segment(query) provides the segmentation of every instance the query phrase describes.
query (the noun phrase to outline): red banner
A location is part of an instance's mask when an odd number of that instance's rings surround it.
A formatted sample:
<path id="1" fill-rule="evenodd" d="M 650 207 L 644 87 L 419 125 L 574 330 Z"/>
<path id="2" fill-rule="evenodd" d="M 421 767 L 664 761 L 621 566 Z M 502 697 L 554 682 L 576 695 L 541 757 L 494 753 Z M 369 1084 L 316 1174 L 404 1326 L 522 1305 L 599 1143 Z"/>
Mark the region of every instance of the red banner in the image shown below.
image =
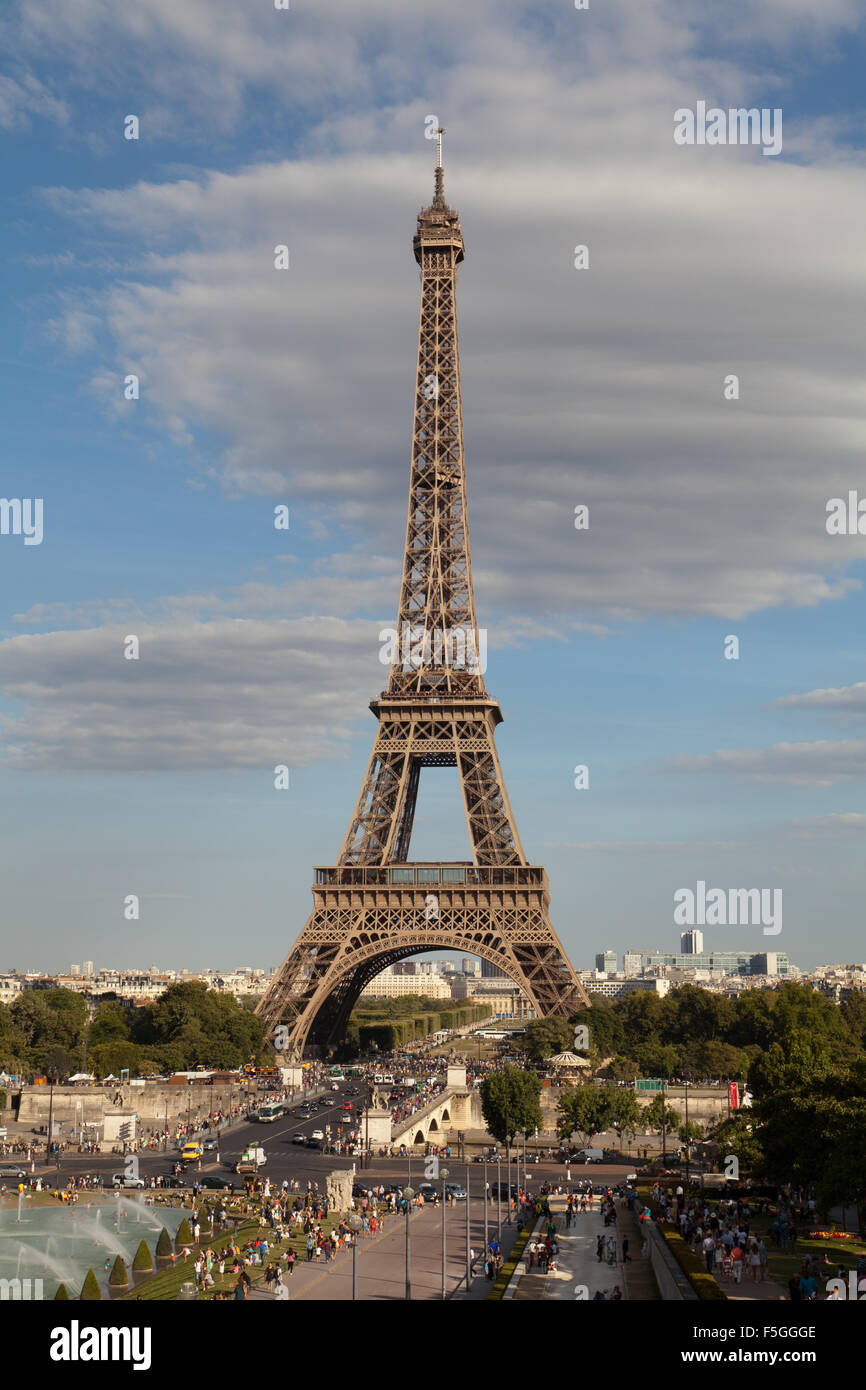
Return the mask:
<path id="1" fill-rule="evenodd" d="M 734 1082 L 729 1082 L 729 1105 L 732 1110 L 738 1108 L 739 1104 L 739 1096 L 738 1083 Z"/>

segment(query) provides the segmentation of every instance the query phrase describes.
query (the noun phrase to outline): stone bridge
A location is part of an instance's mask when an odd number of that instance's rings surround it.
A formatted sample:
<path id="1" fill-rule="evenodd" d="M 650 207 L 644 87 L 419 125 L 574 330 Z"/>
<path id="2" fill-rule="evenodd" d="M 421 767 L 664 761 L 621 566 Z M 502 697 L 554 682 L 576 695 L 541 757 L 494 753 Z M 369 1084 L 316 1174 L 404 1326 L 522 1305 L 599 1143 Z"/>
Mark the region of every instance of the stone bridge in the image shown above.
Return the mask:
<path id="1" fill-rule="evenodd" d="M 449 1141 L 449 1132 L 483 1128 L 479 1091 L 467 1085 L 465 1068 L 448 1067 L 446 1088 L 425 1106 L 392 1125 L 390 1140 L 392 1146 L 422 1147 L 427 1144 L 438 1145 Z"/>

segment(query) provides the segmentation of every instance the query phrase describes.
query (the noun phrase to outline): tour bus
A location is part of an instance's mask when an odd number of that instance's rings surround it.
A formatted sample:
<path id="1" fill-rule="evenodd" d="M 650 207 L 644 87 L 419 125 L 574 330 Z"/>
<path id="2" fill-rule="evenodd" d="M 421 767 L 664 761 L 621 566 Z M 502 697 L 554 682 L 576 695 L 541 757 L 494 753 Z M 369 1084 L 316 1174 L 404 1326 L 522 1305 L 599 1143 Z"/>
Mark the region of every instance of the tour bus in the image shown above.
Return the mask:
<path id="1" fill-rule="evenodd" d="M 343 1070 L 340 1066 L 335 1066 L 329 1071 L 328 1075 L 331 1080 L 344 1080 L 344 1075 Z"/>
<path id="2" fill-rule="evenodd" d="M 258 1112 L 257 1117 L 260 1122 L 272 1122 L 282 1117 L 285 1108 L 283 1102 L 274 1101 L 260 1106 Z"/>

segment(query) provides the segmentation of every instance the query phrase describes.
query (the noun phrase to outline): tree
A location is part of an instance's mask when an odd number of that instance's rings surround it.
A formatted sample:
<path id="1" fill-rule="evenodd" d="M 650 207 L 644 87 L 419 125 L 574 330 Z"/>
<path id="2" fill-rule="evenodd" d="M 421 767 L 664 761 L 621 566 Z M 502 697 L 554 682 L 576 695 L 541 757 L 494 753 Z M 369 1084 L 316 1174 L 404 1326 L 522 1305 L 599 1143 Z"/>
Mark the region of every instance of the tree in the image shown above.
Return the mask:
<path id="1" fill-rule="evenodd" d="M 632 1082 L 640 1076 L 640 1069 L 634 1060 L 617 1054 L 612 1060 L 610 1066 L 610 1073 L 614 1080 L 619 1081 Z"/>
<path id="2" fill-rule="evenodd" d="M 123 1288 L 128 1287 L 129 1279 L 127 1268 L 122 1256 L 118 1255 L 115 1260 L 114 1264 L 109 1275 L 109 1286 L 113 1288 Z"/>
<path id="3" fill-rule="evenodd" d="M 128 1039 L 129 1033 L 127 1017 L 121 1005 L 115 1001 L 98 1005 L 87 1033 L 89 1051 L 99 1044 Z"/>
<path id="4" fill-rule="evenodd" d="M 69 1299 L 69 1294 L 66 1288 L 65 1284 L 61 1283 L 58 1288 L 55 1294 L 55 1300 L 68 1301 Z"/>
<path id="5" fill-rule="evenodd" d="M 193 1243 L 193 1235 L 188 1221 L 185 1216 L 179 1225 L 175 1239 L 175 1243 L 178 1248 L 192 1247 Z"/>
<path id="6" fill-rule="evenodd" d="M 158 1259 L 169 1259 L 173 1252 L 173 1244 L 169 1233 L 167 1229 L 163 1227 L 158 1238 L 156 1248 L 156 1255 Z"/>
<path id="7" fill-rule="evenodd" d="M 102 1078 L 112 1074 L 117 1075 L 124 1069 L 128 1069 L 132 1077 L 140 1075 L 141 1049 L 135 1044 L 123 1039 L 117 1039 L 96 1044 L 89 1052 L 90 1064 L 96 1076 Z"/>
<path id="8" fill-rule="evenodd" d="M 729 1154 L 737 1158 L 742 1171 L 751 1174 L 759 1174 L 764 1168 L 764 1155 L 759 1136 L 759 1127 L 754 1116 L 748 1111 L 737 1114 L 717 1127 L 713 1134 L 713 1139 L 719 1146 L 722 1165 Z"/>
<path id="9" fill-rule="evenodd" d="M 507 1064 L 502 1071 L 491 1073 L 484 1077 L 479 1088 L 483 1115 L 488 1132 L 500 1143 L 512 1143 L 516 1134 L 523 1131 L 530 1132 L 543 1125 L 543 1118 L 540 1105 L 541 1081 L 535 1074 Z"/>
<path id="10" fill-rule="evenodd" d="M 101 1301 L 101 1293 L 98 1282 L 92 1269 L 88 1269 L 79 1297 L 79 1301 Z"/>
<path id="11" fill-rule="evenodd" d="M 676 1129 L 681 1121 L 681 1116 L 675 1108 L 667 1104 L 663 1092 L 658 1092 L 644 1111 L 644 1121 L 646 1126 L 671 1131 Z"/>
<path id="12" fill-rule="evenodd" d="M 570 1021 L 573 1030 L 582 1025 L 587 1028 L 591 1053 L 598 1058 L 606 1057 L 623 1049 L 624 1039 L 624 1028 L 616 1005 L 604 996 L 595 995 L 591 1009 L 581 1009 L 571 1016 Z M 572 1044 L 573 1050 L 580 1053 L 586 1051 Z"/>
<path id="13" fill-rule="evenodd" d="M 611 1103 L 613 1114 L 610 1126 L 616 1133 L 621 1148 L 623 1138 L 626 1134 L 633 1138 L 643 1118 L 643 1111 L 634 1092 L 613 1087 L 613 1097 Z"/>
<path id="14" fill-rule="evenodd" d="M 572 1049 L 574 1044 L 574 1029 L 565 1019 L 553 1017 L 532 1020 L 527 1025 L 520 1043 L 530 1062 L 539 1065 L 555 1054 Z"/>
<path id="15" fill-rule="evenodd" d="M 585 1146 L 590 1146 L 593 1137 L 606 1131 L 612 1124 L 617 1096 L 617 1087 L 601 1087 L 590 1083 L 562 1093 L 559 1102 L 557 1132 L 561 1139 L 566 1140 L 575 1132 L 582 1138 Z"/>
<path id="16" fill-rule="evenodd" d="M 153 1259 L 146 1241 L 142 1239 L 136 1251 L 133 1261 L 133 1272 L 142 1274 L 153 1271 Z M 168 1234 L 163 1227 L 163 1232 L 167 1237 Z"/>
<path id="17" fill-rule="evenodd" d="M 689 1147 L 703 1137 L 702 1126 L 693 1121 L 689 1121 L 680 1125 L 677 1131 L 678 1136 L 684 1145 Z"/>

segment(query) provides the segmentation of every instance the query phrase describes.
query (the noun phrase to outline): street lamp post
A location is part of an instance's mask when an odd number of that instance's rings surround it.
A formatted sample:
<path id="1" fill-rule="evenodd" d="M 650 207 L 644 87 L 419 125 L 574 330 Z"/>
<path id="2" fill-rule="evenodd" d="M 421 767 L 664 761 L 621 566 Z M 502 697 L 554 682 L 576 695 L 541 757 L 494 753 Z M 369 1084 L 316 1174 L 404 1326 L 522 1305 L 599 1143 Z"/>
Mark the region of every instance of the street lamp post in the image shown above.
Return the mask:
<path id="1" fill-rule="evenodd" d="M 53 1067 L 48 1073 L 49 1079 L 49 1106 L 48 1133 L 46 1147 L 46 1161 L 50 1158 L 51 1148 L 51 1144 L 53 1133 L 53 1094 L 55 1075 Z"/>
<path id="2" fill-rule="evenodd" d="M 441 1297 L 444 1301 L 446 1297 L 446 1262 L 447 1258 L 446 1229 L 446 1182 L 449 1176 L 449 1171 L 446 1167 L 439 1170 L 442 1183 L 442 1264 Z"/>
<path id="3" fill-rule="evenodd" d="M 466 1279 L 467 1294 L 469 1289 L 471 1280 L 471 1268 L 472 1264 L 471 1253 L 471 1225 L 470 1202 L 470 1174 L 469 1165 L 467 1162 L 466 1167 Z"/>
<path id="4" fill-rule="evenodd" d="M 484 1207 L 484 1258 L 487 1259 L 489 1241 L 488 1224 L 488 1195 L 489 1191 L 487 1177 L 487 1160 L 485 1155 L 483 1167 L 484 1183 L 483 1203 Z"/>
<path id="5" fill-rule="evenodd" d="M 410 1217 L 411 1203 L 415 1195 L 413 1188 L 408 1184 L 402 1191 L 402 1196 L 406 1204 L 405 1269 L 405 1299 L 411 1301 L 411 1286 L 410 1263 L 411 1254 L 410 1239 L 410 1227 L 409 1223 Z"/>
<path id="6" fill-rule="evenodd" d="M 359 1216 L 355 1213 L 351 1213 L 347 1219 L 347 1223 L 352 1233 L 352 1250 L 353 1254 L 352 1277 L 352 1298 L 355 1302 L 358 1297 L 357 1266 L 357 1250 L 358 1234 L 362 1228 L 363 1224 Z"/>
<path id="7" fill-rule="evenodd" d="M 498 1229 L 498 1238 L 501 1243 L 502 1231 L 501 1189 L 501 1157 L 497 1152 L 497 1173 L 498 1177 L 497 1186 Z"/>
<path id="8" fill-rule="evenodd" d="M 688 1198 L 688 1156 L 692 1146 L 688 1144 L 691 1139 L 691 1134 L 688 1133 L 688 1081 L 684 1081 L 683 1086 L 685 1093 L 685 1194 Z"/>

